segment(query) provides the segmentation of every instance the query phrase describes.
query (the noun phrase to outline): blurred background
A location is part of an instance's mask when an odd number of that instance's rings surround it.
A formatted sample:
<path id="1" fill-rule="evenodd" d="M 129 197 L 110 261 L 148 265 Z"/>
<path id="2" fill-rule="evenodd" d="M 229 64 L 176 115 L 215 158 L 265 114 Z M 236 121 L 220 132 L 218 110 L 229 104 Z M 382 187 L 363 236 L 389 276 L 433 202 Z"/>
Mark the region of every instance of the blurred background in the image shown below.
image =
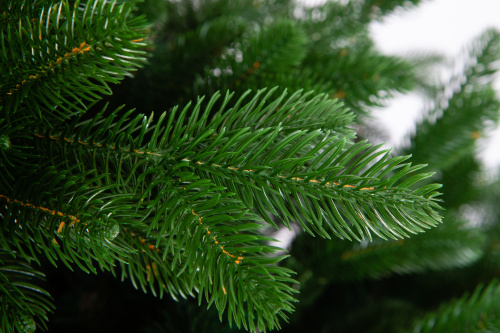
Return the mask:
<path id="1" fill-rule="evenodd" d="M 373 22 L 370 26 L 370 32 L 377 46 L 383 53 L 388 54 L 405 56 L 413 54 L 436 53 L 441 54 L 449 59 L 449 65 L 453 64 L 454 60 L 472 40 L 488 28 L 493 27 L 500 29 L 500 1 L 492 0 L 479 0 L 472 2 L 468 0 L 434 0 L 422 2 L 418 7 L 407 10 L 397 10 L 382 20 Z M 385 108 L 374 114 L 381 126 L 387 129 L 390 134 L 388 143 L 392 146 L 398 146 L 402 144 L 406 135 L 415 128 L 415 122 L 422 113 L 423 105 L 422 99 L 418 95 L 410 93 L 403 96 L 398 96 Z M 479 155 L 489 172 L 495 173 L 500 163 L 500 127 L 489 133 L 487 139 L 480 143 Z M 451 72 L 449 67 L 443 66 L 440 71 L 443 77 L 450 76 Z M 316 5 L 326 2 L 309 0 L 307 5 Z M 495 89 L 500 92 L 500 78 L 496 78 Z"/>

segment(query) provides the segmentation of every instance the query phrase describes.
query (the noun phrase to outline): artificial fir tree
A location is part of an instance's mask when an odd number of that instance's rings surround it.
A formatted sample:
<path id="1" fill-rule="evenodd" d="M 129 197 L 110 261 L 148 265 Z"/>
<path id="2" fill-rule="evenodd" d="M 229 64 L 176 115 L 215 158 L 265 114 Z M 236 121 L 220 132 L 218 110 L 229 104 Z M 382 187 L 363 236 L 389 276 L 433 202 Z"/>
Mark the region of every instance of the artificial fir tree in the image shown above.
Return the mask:
<path id="1" fill-rule="evenodd" d="M 498 328 L 498 281 L 490 282 L 498 269 L 498 184 L 482 184 L 478 178 L 482 167 L 475 157 L 476 143 L 488 124 L 496 124 L 499 106 L 491 83 L 500 52 L 500 34 L 489 30 L 469 48 L 464 66 L 448 84 L 429 81 L 425 71 L 434 63 L 433 58 L 405 59 L 379 54 L 368 34 L 368 24 L 399 8 L 416 6 L 419 1 L 333 1 L 317 8 L 307 8 L 288 0 L 76 1 L 5 1 L 1 2 L 0 168 L 0 247 L 1 325 L 4 332 L 29 331 L 49 325 L 52 331 L 106 331 L 119 328 L 148 331 L 265 331 L 281 327 L 285 331 L 445 331 L 464 326 L 464 331 Z M 395 93 L 419 89 L 429 100 L 429 109 L 404 151 L 394 154 L 364 140 L 377 132 L 368 124 L 370 113 Z M 297 230 L 289 255 L 270 244 L 275 227 Z M 453 296 L 463 297 L 423 317 Z M 180 301 L 175 305 L 158 299 L 166 295 Z M 130 284 L 156 298 L 126 289 Z M 195 299 L 205 310 L 196 309 L 189 299 Z M 443 197 L 438 196 L 439 183 L 445 184 Z M 473 225 L 470 211 L 482 221 Z M 101 287 L 88 286 L 89 279 Z M 47 284 L 40 280 L 47 271 Z"/>

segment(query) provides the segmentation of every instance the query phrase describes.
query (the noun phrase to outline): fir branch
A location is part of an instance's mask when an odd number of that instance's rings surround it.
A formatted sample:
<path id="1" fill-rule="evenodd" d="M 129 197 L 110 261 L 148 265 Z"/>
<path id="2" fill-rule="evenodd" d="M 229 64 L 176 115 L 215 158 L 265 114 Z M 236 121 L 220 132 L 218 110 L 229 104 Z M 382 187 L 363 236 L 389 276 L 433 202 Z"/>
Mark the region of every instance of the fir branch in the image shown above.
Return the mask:
<path id="1" fill-rule="evenodd" d="M 373 168 L 359 175 L 344 172 L 342 164 L 349 163 L 356 153 L 367 148 L 357 144 L 342 154 L 343 145 L 341 140 L 324 151 L 332 153 L 327 162 L 319 165 L 317 169 L 302 168 L 304 161 L 311 160 L 314 164 L 313 156 L 304 156 L 300 158 L 288 157 L 299 140 L 289 143 L 284 154 L 278 157 L 273 154 L 267 155 L 262 151 L 250 151 L 244 158 L 238 157 L 228 161 L 224 155 L 222 162 L 215 153 L 207 163 L 197 161 L 191 164 L 192 168 L 200 170 L 202 177 L 215 178 L 215 183 L 235 191 L 248 207 L 255 209 L 269 223 L 274 224 L 272 219 L 266 214 L 267 210 L 277 217 L 287 226 L 292 222 L 296 221 L 311 234 L 311 226 L 316 233 L 328 238 L 330 232 L 341 238 L 358 239 L 371 238 L 371 232 L 382 237 L 397 238 L 421 231 L 436 224 L 440 219 L 432 210 L 439 207 L 430 200 L 436 187 L 424 189 L 422 195 L 416 191 L 412 193 L 404 182 L 393 186 L 398 178 L 416 171 L 423 166 L 412 167 L 400 163 L 400 158 L 389 159 L 385 158 Z M 374 170 L 381 170 L 380 175 L 399 167 L 403 168 L 395 175 L 384 181 Z M 379 155 L 375 153 L 355 165 L 358 169 Z M 428 173 L 414 176 L 408 185 L 430 176 Z M 269 145 L 274 140 L 272 132 L 263 146 Z M 280 175 L 270 170 L 269 167 L 280 171 Z M 324 159 L 326 154 L 321 154 L 316 159 Z M 297 207 L 291 204 L 292 200 L 297 203 Z M 331 139 L 322 141 L 328 144 Z M 281 150 L 279 145 L 276 150 Z"/>
<path id="2" fill-rule="evenodd" d="M 107 165 L 106 170 L 113 175 L 102 178 L 101 188 L 117 182 L 122 186 L 112 186 L 111 191 L 136 197 L 137 203 L 131 205 L 135 216 L 141 216 L 141 221 L 135 228 L 131 227 L 123 237 L 124 243 L 133 245 L 142 251 L 122 258 L 122 277 L 130 277 L 135 286 L 140 286 L 144 291 L 147 287 L 160 296 L 166 291 L 178 295 L 193 295 L 195 290 L 206 298 L 210 305 L 214 303 L 222 314 L 227 307 L 229 321 L 255 330 L 254 321 L 259 322 L 260 327 L 275 327 L 279 325 L 278 318 L 285 317 L 284 313 L 292 310 L 292 289 L 286 284 L 294 281 L 289 278 L 291 272 L 275 265 L 282 257 L 271 258 L 262 253 L 273 253 L 277 249 L 262 244 L 270 239 L 259 235 L 256 231 L 262 227 L 259 218 L 246 212 L 246 208 L 225 193 L 205 179 L 199 179 L 193 174 L 182 170 L 187 161 L 179 160 L 180 167 L 175 165 L 165 167 L 157 164 L 163 154 L 148 151 L 143 145 L 127 144 L 115 140 L 116 146 L 110 146 L 111 140 L 99 144 L 99 137 L 91 143 L 67 138 L 37 135 L 38 139 L 53 143 L 59 148 L 61 144 L 89 151 L 101 149 L 104 154 L 104 160 L 91 162 L 93 166 Z M 131 132 L 138 131 L 144 135 L 150 123 L 148 119 L 139 116 L 127 124 L 127 130 Z M 113 160 L 122 162 L 118 171 L 112 163 L 104 164 L 110 153 L 124 155 Z M 128 158 L 143 161 L 126 167 Z M 127 179 L 116 180 L 115 174 L 128 174 Z M 115 134 L 124 129 L 116 123 Z M 136 126 L 140 119 L 144 119 L 143 126 Z M 259 292 L 254 291 L 255 285 L 260 285 Z M 104 124 L 105 128 L 109 128 L 108 118 Z M 80 151 L 73 156 L 82 156 Z M 132 167 L 132 172 L 124 170 Z M 89 159 L 81 158 L 82 163 Z"/>
<path id="3" fill-rule="evenodd" d="M 135 172 L 139 170 L 135 165 L 124 166 L 125 155 L 130 162 L 140 159 L 147 170 L 149 164 L 160 169 L 189 170 L 236 193 L 249 209 L 255 209 L 268 223 L 275 224 L 268 216 L 268 211 L 280 218 L 285 225 L 297 220 L 304 229 L 329 237 L 330 232 L 342 238 L 369 239 L 372 232 L 381 237 L 396 238 L 423 231 L 439 222 L 440 218 L 434 210 L 439 208 L 435 200 L 437 185 L 431 185 L 413 190 L 409 187 L 432 174 L 411 174 L 424 167 L 401 163 L 408 157 L 389 158 L 388 152 L 380 151 L 363 142 L 349 146 L 345 138 L 339 138 L 320 129 L 298 131 L 288 124 L 259 128 L 259 122 L 251 128 L 245 127 L 247 119 L 258 119 L 267 108 L 265 100 L 254 99 L 241 109 L 242 99 L 238 100 L 234 108 L 227 109 L 228 98 L 209 122 L 208 119 L 215 101 L 216 95 L 202 111 L 200 100 L 186 120 L 189 104 L 178 114 L 173 110 L 165 126 L 160 126 L 166 117 L 162 116 L 156 126 L 150 124 L 151 120 L 139 115 L 124 128 L 120 128 L 125 118 L 112 125 L 112 116 L 96 127 L 98 117 L 78 128 L 71 126 L 61 135 L 45 141 L 38 151 L 61 151 L 67 160 L 88 161 L 86 168 L 98 168 L 105 165 L 107 174 L 120 175 L 124 167 Z M 290 123 L 307 120 L 319 104 L 302 101 L 285 105 L 277 114 L 278 119 L 284 117 L 286 107 L 303 109 Z M 334 117 L 338 110 L 325 100 L 323 104 Z M 147 145 L 142 142 L 149 131 L 151 138 Z M 271 111 L 281 103 L 270 102 Z M 272 124 L 272 111 L 266 120 Z M 142 184 L 130 185 L 137 190 Z M 66 143 L 70 144 L 71 150 L 67 151 Z M 297 208 L 292 205 L 293 200 L 298 204 Z M 116 156 L 110 161 L 109 154 Z M 96 155 L 97 148 L 103 152 Z M 51 135 L 40 135 L 46 139 Z M 346 116 L 340 112 L 339 118 Z M 142 118 L 142 125 L 137 125 Z"/>
<path id="4" fill-rule="evenodd" d="M 109 195 L 105 193 L 111 186 L 94 188 L 95 178 L 86 182 L 82 179 L 88 175 L 72 176 L 71 169 L 58 172 L 54 167 L 49 167 L 45 170 L 41 170 L 43 175 L 38 181 L 34 182 L 30 179 L 17 179 L 16 186 L 10 195 L 0 194 L 2 204 L 0 208 L 3 222 L 0 232 L 0 242 L 4 249 L 15 250 L 26 260 L 33 258 L 38 262 L 37 257 L 42 253 L 52 264 L 56 265 L 56 260 L 60 260 L 72 270 L 71 263 L 75 263 L 82 271 L 96 273 L 95 262 L 102 268 L 107 269 L 119 257 L 126 258 L 127 254 L 133 251 L 128 245 L 114 241 L 120 230 L 119 220 L 125 216 L 130 224 L 130 218 L 134 216 L 132 211 L 127 211 L 126 196 Z"/>
<path id="5" fill-rule="evenodd" d="M 199 294 L 199 302 L 204 296 L 209 305 L 214 304 L 219 311 L 221 321 L 225 308 L 230 324 L 235 322 L 238 327 L 244 326 L 254 332 L 256 322 L 262 328 L 267 327 L 271 329 L 279 326 L 278 318 L 286 318 L 284 312 L 289 312 L 293 309 L 291 305 L 293 289 L 286 284 L 295 281 L 290 278 L 291 271 L 276 265 L 283 257 L 268 257 L 268 254 L 280 249 L 263 244 L 270 238 L 259 235 L 256 231 L 262 228 L 258 217 L 247 212 L 245 207 L 237 200 L 226 194 L 217 192 L 217 188 L 208 182 L 189 178 L 194 175 L 182 174 L 182 183 L 167 187 L 168 180 L 157 181 L 151 184 L 143 195 L 143 221 L 147 228 L 143 229 L 132 229 L 123 235 L 140 250 L 127 264 L 122 263 L 122 278 L 129 276 L 136 287 L 140 285 L 143 290 L 151 289 L 154 294 L 162 295 L 165 291 L 171 293 L 173 297 Z"/>
<path id="6" fill-rule="evenodd" d="M 100 99 L 99 94 L 112 94 L 106 82 L 116 83 L 131 71 L 136 69 L 144 59 L 144 52 L 139 49 L 145 45 L 145 17 L 129 18 L 134 2 L 115 4 L 98 0 L 91 0 L 82 7 L 77 3 L 72 7 L 68 1 L 61 1 L 57 4 L 34 6 L 30 16 L 19 15 L 15 10 L 7 11 L 7 26 L 1 30 L 0 42 L 4 51 L 0 54 L 2 66 L 0 68 L 0 97 L 11 120 L 15 116 L 29 115 L 46 120 L 48 124 L 53 117 L 64 118 L 87 110 L 87 105 Z M 15 7 L 12 3 L 7 7 Z"/>

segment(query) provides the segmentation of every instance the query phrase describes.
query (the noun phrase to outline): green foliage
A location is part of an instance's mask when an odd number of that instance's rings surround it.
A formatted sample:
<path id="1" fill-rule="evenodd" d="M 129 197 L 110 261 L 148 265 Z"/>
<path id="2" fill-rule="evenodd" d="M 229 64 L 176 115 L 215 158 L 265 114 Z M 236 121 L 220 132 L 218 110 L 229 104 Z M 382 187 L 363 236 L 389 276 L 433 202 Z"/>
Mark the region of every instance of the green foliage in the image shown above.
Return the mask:
<path id="1" fill-rule="evenodd" d="M 122 94 L 119 89 L 116 106 L 125 102 L 144 113 L 164 108 L 166 98 L 172 105 L 185 103 L 199 96 L 227 89 L 241 93 L 249 89 L 255 90 L 278 85 L 291 91 L 299 90 L 314 91 L 342 98 L 349 92 L 345 102 L 356 114 L 367 115 L 366 105 L 378 105 L 395 91 L 404 92 L 414 87 L 416 74 L 410 64 L 401 58 L 385 56 L 376 50 L 368 36 L 366 25 L 373 14 L 365 12 L 366 8 L 376 8 L 356 2 L 343 5 L 333 1 L 320 8 L 308 8 L 296 7 L 289 1 L 241 1 L 212 0 L 196 2 L 188 1 L 169 2 L 165 5 L 155 6 L 158 11 L 153 15 L 163 15 L 158 21 L 155 49 L 150 65 L 138 73 L 137 79 L 125 83 Z M 387 7 L 387 13 L 402 4 L 397 1 L 381 5 Z M 149 13 L 152 5 L 143 5 Z M 337 17 L 345 18 L 341 24 Z M 346 57 L 346 53 L 357 58 Z M 167 7 L 162 14 L 161 7 Z"/>
<path id="2" fill-rule="evenodd" d="M 0 140 L 0 151 L 1 165 L 9 166 L 4 168 L 4 172 L 0 172 L 0 183 L 3 189 L 12 190 L 12 185 L 14 177 L 10 170 L 15 169 L 15 166 L 23 165 L 27 166 L 31 164 L 29 162 L 34 157 L 33 152 L 26 151 L 24 145 L 19 143 L 24 139 L 28 138 L 28 134 L 23 131 L 26 122 L 29 118 L 25 117 L 19 117 L 11 123 L 4 118 L 0 120 L 0 133 L 2 133 Z M 2 107 L 0 104 L 0 112 L 2 111 Z"/>
<path id="3" fill-rule="evenodd" d="M 422 81 L 412 61 L 380 54 L 369 38 L 366 25 L 373 19 L 419 1 L 368 1 L 332 2 L 321 8 L 294 7 L 290 1 L 237 1 L 223 0 L 143 2 L 91 0 L 67 1 L 2 2 L 0 10 L 0 74 L 0 250 L 1 324 L 4 331 L 30 331 L 33 322 L 42 329 L 52 308 L 49 294 L 29 278 L 43 276 L 27 264 L 64 264 L 67 268 L 95 274 L 104 270 L 161 299 L 167 293 L 175 300 L 194 298 L 216 311 L 219 320 L 256 333 L 281 328 L 294 310 L 298 290 L 304 293 L 304 306 L 311 306 L 333 285 L 345 286 L 346 281 L 386 280 L 397 274 L 424 274 L 466 267 L 495 252 L 496 233 L 486 236 L 483 228 L 472 228 L 470 219 L 460 214 L 462 204 L 478 198 L 472 173 L 479 168 L 472 154 L 476 142 L 466 135 L 480 130 L 483 120 L 496 121 L 497 101 L 485 77 L 493 76 L 499 34 L 489 30 L 471 51 L 461 88 L 449 100 L 449 109 L 420 125 L 409 149 L 417 163 L 433 162 L 432 168 L 448 168 L 467 159 L 467 168 L 455 168 L 470 196 L 448 196 L 453 213 L 445 214 L 445 224 L 428 231 L 441 222 L 438 185 L 431 182 L 440 176 L 446 184 L 454 184 L 451 174 L 442 175 L 421 171 L 426 165 L 410 163 L 410 156 L 397 156 L 356 136 L 356 115 L 368 115 L 369 106 L 380 105 L 389 95 L 417 87 Z M 284 250 L 270 244 L 275 240 L 268 231 L 280 227 L 303 230 L 293 243 L 290 259 Z M 382 299 L 383 309 L 395 309 L 399 303 L 412 310 L 418 307 L 407 300 L 399 301 Z M 443 149 L 424 150 L 422 142 L 443 145 Z M 453 129 L 462 133 L 454 144 Z M 127 76 L 122 87 L 112 86 Z M 146 51 L 150 51 L 150 62 L 145 64 Z M 149 13 L 149 24 L 141 12 Z"/>
<path id="4" fill-rule="evenodd" d="M 31 4 L 20 1 L 3 1 L 0 9 L 2 13 L 0 42 L 2 47 L 2 65 L 0 69 L 0 93 L 3 107 L 9 119 L 29 115 L 50 124 L 54 117 L 65 118 L 86 111 L 88 102 L 94 102 L 100 99 L 99 94 L 112 94 L 107 82 L 116 83 L 144 60 L 144 51 L 138 49 L 145 45 L 145 17 L 127 18 L 133 9 L 133 2 L 114 5 L 103 1 L 92 0 L 82 5 L 78 2 L 71 4 L 67 1 L 50 2 L 40 1 Z"/>
<path id="5" fill-rule="evenodd" d="M 378 1 L 370 6 L 367 1 L 350 1 L 345 4 L 337 2 L 327 2 L 324 7 L 305 9 L 299 17 L 299 21 L 304 28 L 309 38 L 308 52 L 302 64 L 301 77 L 311 76 L 316 84 L 309 86 L 316 90 L 328 92 L 336 97 L 343 99 L 347 106 L 360 115 L 367 115 L 366 106 L 382 106 L 383 101 L 391 97 L 394 92 L 404 92 L 415 88 L 415 80 L 418 75 L 406 59 L 384 55 L 374 48 L 373 43 L 367 33 L 366 24 L 370 21 L 371 17 L 380 14 L 381 8 L 385 6 L 384 12 L 388 12 L 400 5 L 399 1 L 382 2 Z M 295 76 L 290 82 L 296 80 Z"/>
<path id="6" fill-rule="evenodd" d="M 437 223 L 440 218 L 432 211 L 439 208 L 433 198 L 436 194 L 434 185 L 413 190 L 409 187 L 430 174 L 417 174 L 396 185 L 400 178 L 421 168 L 401 163 L 407 158 L 389 158 L 389 154 L 363 142 L 353 144 L 317 127 L 318 122 L 343 131 L 353 117 L 337 104 L 320 95 L 311 98 L 308 94 L 295 93 L 288 97 L 286 92 L 273 98 L 274 89 L 267 94 L 262 90 L 247 100 L 246 94 L 229 107 L 232 95 L 227 93 L 218 110 L 213 110 L 220 96 L 216 94 L 203 106 L 201 98 L 194 107 L 174 108 L 168 117 L 164 113 L 158 121 L 139 115 L 129 120 L 130 110 L 114 121 L 119 109 L 102 119 L 105 109 L 91 120 L 83 121 L 76 119 L 64 129 L 36 134 L 38 152 L 54 163 L 64 163 L 77 166 L 82 174 L 102 174 L 107 176 L 89 181 L 99 183 L 99 189 L 136 199 L 138 204 L 131 204 L 135 215 L 140 217 L 140 226 L 130 225 L 128 214 L 118 223 L 136 237 L 124 236 L 124 241 L 142 250 L 128 260 L 123 257 L 122 273 L 145 290 L 147 286 L 160 295 L 166 290 L 173 295 L 194 295 L 194 290 L 216 305 L 221 314 L 227 305 L 229 319 L 254 331 L 253 310 L 259 327 L 279 327 L 276 318 L 283 311 L 291 311 L 292 289 L 281 282 L 291 282 L 290 271 L 275 265 L 282 257 L 265 257 L 263 253 L 274 252 L 273 248 L 263 244 L 268 238 L 259 235 L 256 230 L 262 227 L 261 218 L 274 225 L 267 212 L 271 212 L 286 225 L 297 220 L 306 231 L 328 237 L 332 234 L 340 237 L 362 239 L 374 233 L 383 237 L 399 237 L 420 231 Z M 287 202 L 289 196 L 302 204 L 297 207 Z M 380 159 L 369 168 L 362 169 L 381 154 Z M 237 298 L 229 298 L 226 293 L 242 295 Z M 247 310 L 243 312 L 242 300 L 246 300 Z M 245 213 L 252 209 L 261 216 Z M 382 178 L 392 172 L 392 177 Z"/>
<path id="7" fill-rule="evenodd" d="M 50 295 L 36 284 L 34 282 L 38 283 L 40 279 L 44 278 L 44 274 L 35 270 L 31 267 L 24 260 L 14 257 L 5 250 L 1 250 L 0 253 L 0 314 L 1 318 L 0 325 L 2 332 L 8 333 L 15 332 L 34 332 L 37 327 L 46 328 L 46 323 L 48 319 L 47 314 L 53 310 L 53 306 L 50 300 Z"/>
<path id="8" fill-rule="evenodd" d="M 241 87 L 262 87 L 282 82 L 276 79 L 284 76 L 288 78 L 288 74 L 296 69 L 300 64 L 305 55 L 307 37 L 300 27 L 296 25 L 291 21 L 278 21 L 253 34 L 250 38 L 244 38 L 240 41 L 236 40 L 224 52 L 219 62 L 215 63 L 200 79 L 200 84 L 206 84 L 210 87 L 216 87 L 223 90 L 241 90 Z M 207 89 L 194 88 L 198 91 L 207 91 Z M 289 57 L 291 53 L 295 57 Z"/>
<path id="9" fill-rule="evenodd" d="M 440 221 L 440 217 L 432 210 L 439 208 L 434 199 L 438 186 L 434 185 L 412 189 L 413 184 L 430 176 L 430 174 L 415 174 L 402 181 L 400 179 L 422 168 L 404 162 L 408 157 L 389 158 L 388 151 L 379 151 L 365 142 L 350 145 L 346 138 L 340 138 L 309 123 L 308 119 L 327 120 L 329 124 L 341 124 L 351 117 L 334 103 L 319 96 L 307 101 L 298 93 L 286 99 L 286 93 L 268 103 L 273 91 L 262 97 L 262 91 L 248 101 L 243 95 L 232 108 L 226 109 L 232 95 L 227 93 L 220 109 L 209 115 L 218 98 L 217 94 L 201 109 L 201 98 L 188 117 L 189 105 L 181 110 L 174 108 L 167 119 L 163 114 L 156 125 L 151 119 L 144 118 L 141 126 L 136 126 L 143 117 L 139 115 L 130 123 L 125 115 L 113 124 L 113 114 L 104 121 L 98 116 L 81 127 L 71 126 L 61 133 L 52 132 L 40 134 L 41 140 L 38 150 L 52 152 L 52 160 L 60 156 L 70 164 L 83 162 L 85 170 L 106 166 L 102 172 L 112 174 L 105 178 L 107 185 L 121 183 L 133 196 L 141 194 L 141 200 L 148 199 L 160 207 L 164 204 L 155 197 L 160 190 L 144 184 L 189 183 L 206 182 L 234 191 L 248 209 L 254 209 L 270 224 L 275 224 L 266 212 L 270 212 L 287 226 L 297 220 L 305 230 L 328 237 L 330 232 L 341 238 L 370 239 L 372 234 L 395 238 L 422 231 Z M 288 203 L 288 196 L 301 204 L 296 207 Z M 160 181 L 146 175 L 154 170 L 154 177 L 164 176 Z M 163 215 L 155 211 L 155 226 Z M 142 142 L 149 132 L 153 133 L 147 143 Z M 165 119 L 168 124 L 161 126 Z M 372 161 L 382 155 L 377 162 Z"/>
<path id="10" fill-rule="evenodd" d="M 9 197 L 2 195 L 0 213 L 3 218 L 0 239 L 3 248 L 16 251 L 27 260 L 31 257 L 36 258 L 40 253 L 53 263 L 58 259 L 71 269 L 70 263 L 74 263 L 85 272 L 92 271 L 96 274 L 95 261 L 102 268 L 108 269 L 115 259 L 132 250 L 127 244 L 120 244 L 113 242 L 117 232 L 117 218 L 133 216 L 133 211 L 127 208 L 130 204 L 123 195 L 110 195 L 105 192 L 112 186 L 102 186 L 97 189 L 94 185 L 102 176 L 91 176 L 89 181 L 81 181 L 88 173 L 80 177 L 71 175 L 72 167 L 60 172 L 52 167 L 39 170 L 40 179 L 34 182 L 32 177 L 18 177 L 13 191 Z"/>

